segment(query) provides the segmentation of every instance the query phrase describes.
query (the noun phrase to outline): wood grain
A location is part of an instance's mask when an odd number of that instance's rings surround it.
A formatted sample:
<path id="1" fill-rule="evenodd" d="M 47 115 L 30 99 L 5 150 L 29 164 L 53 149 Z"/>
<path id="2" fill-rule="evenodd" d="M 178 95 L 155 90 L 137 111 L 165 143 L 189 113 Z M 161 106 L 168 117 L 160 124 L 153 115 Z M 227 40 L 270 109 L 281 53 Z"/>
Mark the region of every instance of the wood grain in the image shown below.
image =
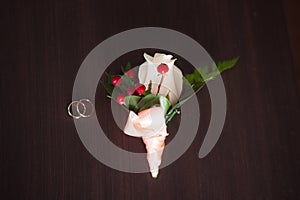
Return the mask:
<path id="1" fill-rule="evenodd" d="M 28 199 L 32 200 L 49 199 L 119 199 L 246 199 L 299 199 L 299 134 L 300 104 L 290 49 L 282 0 L 266 1 L 257 0 L 233 1 L 202 0 L 178 1 L 90 1 L 47 0 L 43 1 L 4 1 L 1 6 L 1 89 L 2 93 L 0 153 L 1 157 L 1 199 Z M 147 174 L 130 174 L 117 171 L 107 167 L 98 161 L 85 149 L 78 136 L 72 120 L 67 114 L 66 107 L 71 100 L 73 83 L 80 65 L 88 53 L 97 45 L 108 37 L 125 30 L 147 26 L 155 26 L 169 28 L 185 33 L 200 43 L 211 55 L 213 59 L 220 60 L 233 57 L 237 55 L 241 57 L 239 64 L 232 70 L 224 74 L 223 78 L 227 94 L 227 113 L 226 122 L 220 139 L 211 153 L 201 161 L 197 155 L 205 134 L 210 117 L 210 103 L 208 91 L 205 89 L 198 95 L 201 112 L 201 124 L 196 138 L 188 150 L 173 164 L 161 170 L 159 177 L 156 181 Z M 136 151 L 143 151 L 141 143 L 127 140 L 119 129 L 113 128 L 110 139 L 119 146 Z M 110 129 L 110 117 L 103 117 L 105 129 Z M 97 101 L 108 101 L 102 94 L 100 87 Z M 106 108 L 97 104 L 97 113 Z M 176 131 L 176 123 L 170 126 L 171 131 Z"/>

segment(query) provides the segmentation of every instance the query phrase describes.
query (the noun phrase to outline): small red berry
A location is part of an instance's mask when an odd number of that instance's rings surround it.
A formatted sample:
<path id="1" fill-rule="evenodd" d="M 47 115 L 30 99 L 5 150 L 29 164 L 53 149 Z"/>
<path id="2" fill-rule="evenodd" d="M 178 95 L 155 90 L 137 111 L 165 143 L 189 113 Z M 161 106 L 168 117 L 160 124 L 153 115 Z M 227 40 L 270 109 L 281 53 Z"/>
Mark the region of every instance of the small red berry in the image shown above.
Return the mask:
<path id="1" fill-rule="evenodd" d="M 157 67 L 157 71 L 161 74 L 164 74 L 168 72 L 169 70 L 168 65 L 163 63 L 161 64 Z"/>
<path id="2" fill-rule="evenodd" d="M 112 84 L 115 86 L 117 86 L 121 84 L 122 80 L 120 76 L 114 76 L 112 79 Z"/>
<path id="3" fill-rule="evenodd" d="M 130 95 L 134 94 L 135 90 L 135 87 L 134 86 L 130 86 L 127 90 L 128 95 Z"/>
<path id="4" fill-rule="evenodd" d="M 117 97 L 117 102 L 122 105 L 123 104 L 125 104 L 125 96 L 123 94 L 119 94 Z"/>
<path id="5" fill-rule="evenodd" d="M 135 72 L 134 70 L 130 69 L 126 71 L 126 75 L 130 78 L 132 79 L 135 78 L 136 73 Z"/>
<path id="6" fill-rule="evenodd" d="M 139 84 L 136 88 L 136 92 L 140 95 L 145 92 L 146 88 L 145 85 L 141 84 Z"/>

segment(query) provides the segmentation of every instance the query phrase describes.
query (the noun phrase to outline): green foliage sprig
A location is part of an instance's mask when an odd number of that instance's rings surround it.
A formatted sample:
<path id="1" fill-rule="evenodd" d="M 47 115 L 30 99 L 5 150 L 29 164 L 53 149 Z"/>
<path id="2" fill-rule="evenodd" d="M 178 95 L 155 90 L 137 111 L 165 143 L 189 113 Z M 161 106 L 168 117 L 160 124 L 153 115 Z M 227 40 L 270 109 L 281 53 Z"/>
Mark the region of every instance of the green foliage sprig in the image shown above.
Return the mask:
<path id="1" fill-rule="evenodd" d="M 223 72 L 235 66 L 239 59 L 238 57 L 220 62 L 214 63 L 210 66 L 206 66 L 194 69 L 193 73 L 187 74 L 183 77 L 183 88 L 181 96 L 176 104 L 172 106 L 168 96 L 164 96 L 159 94 L 151 94 L 151 83 L 148 89 L 139 94 L 135 93 L 129 95 L 125 94 L 126 90 L 137 85 L 138 83 L 137 71 L 133 69 L 129 62 L 125 67 L 121 67 L 122 75 L 112 75 L 106 72 L 107 78 L 107 82 L 101 82 L 108 94 L 108 97 L 120 103 L 117 95 L 122 93 L 124 96 L 124 102 L 121 103 L 127 110 L 131 110 L 137 113 L 157 105 L 162 107 L 165 113 L 166 123 L 170 122 L 173 117 L 178 113 L 180 107 L 188 100 L 194 95 L 202 89 L 206 82 L 210 81 Z M 121 84 L 117 86 L 113 85 L 112 80 L 114 76 L 121 76 Z M 128 70 L 133 70 L 134 76 L 128 74 Z"/>

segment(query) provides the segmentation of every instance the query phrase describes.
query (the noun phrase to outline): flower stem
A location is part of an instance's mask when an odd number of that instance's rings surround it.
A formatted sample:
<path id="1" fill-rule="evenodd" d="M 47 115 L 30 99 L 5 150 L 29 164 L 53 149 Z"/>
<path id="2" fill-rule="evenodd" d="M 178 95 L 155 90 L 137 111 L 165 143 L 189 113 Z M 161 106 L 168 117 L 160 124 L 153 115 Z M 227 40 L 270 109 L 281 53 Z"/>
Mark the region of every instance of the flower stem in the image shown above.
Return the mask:
<path id="1" fill-rule="evenodd" d="M 163 81 L 164 79 L 164 75 L 163 73 L 160 81 L 160 82 L 158 86 L 158 89 L 156 95 L 158 95 Z"/>

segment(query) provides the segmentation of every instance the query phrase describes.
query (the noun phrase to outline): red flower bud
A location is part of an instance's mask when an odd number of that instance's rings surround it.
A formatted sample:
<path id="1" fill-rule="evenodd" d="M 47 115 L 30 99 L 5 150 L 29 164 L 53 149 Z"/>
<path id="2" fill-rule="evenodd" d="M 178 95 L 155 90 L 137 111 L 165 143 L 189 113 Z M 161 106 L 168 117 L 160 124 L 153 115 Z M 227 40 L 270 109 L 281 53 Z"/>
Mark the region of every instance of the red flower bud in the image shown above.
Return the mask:
<path id="1" fill-rule="evenodd" d="M 117 102 L 122 105 L 123 104 L 125 104 L 125 96 L 123 94 L 119 94 L 117 97 Z"/>
<path id="2" fill-rule="evenodd" d="M 112 79 L 112 84 L 115 86 L 117 86 L 121 84 L 122 80 L 120 76 L 114 76 Z"/>
<path id="3" fill-rule="evenodd" d="M 126 71 L 126 75 L 130 78 L 132 79 L 135 78 L 136 73 L 135 72 L 133 69 L 130 69 Z"/>
<path id="4" fill-rule="evenodd" d="M 157 71 L 161 74 L 164 74 L 168 72 L 169 70 L 168 65 L 163 63 L 161 64 L 157 67 Z"/>
<path id="5" fill-rule="evenodd" d="M 145 85 L 141 84 L 138 84 L 137 88 L 136 86 L 136 92 L 140 95 L 145 92 L 146 88 Z"/>

